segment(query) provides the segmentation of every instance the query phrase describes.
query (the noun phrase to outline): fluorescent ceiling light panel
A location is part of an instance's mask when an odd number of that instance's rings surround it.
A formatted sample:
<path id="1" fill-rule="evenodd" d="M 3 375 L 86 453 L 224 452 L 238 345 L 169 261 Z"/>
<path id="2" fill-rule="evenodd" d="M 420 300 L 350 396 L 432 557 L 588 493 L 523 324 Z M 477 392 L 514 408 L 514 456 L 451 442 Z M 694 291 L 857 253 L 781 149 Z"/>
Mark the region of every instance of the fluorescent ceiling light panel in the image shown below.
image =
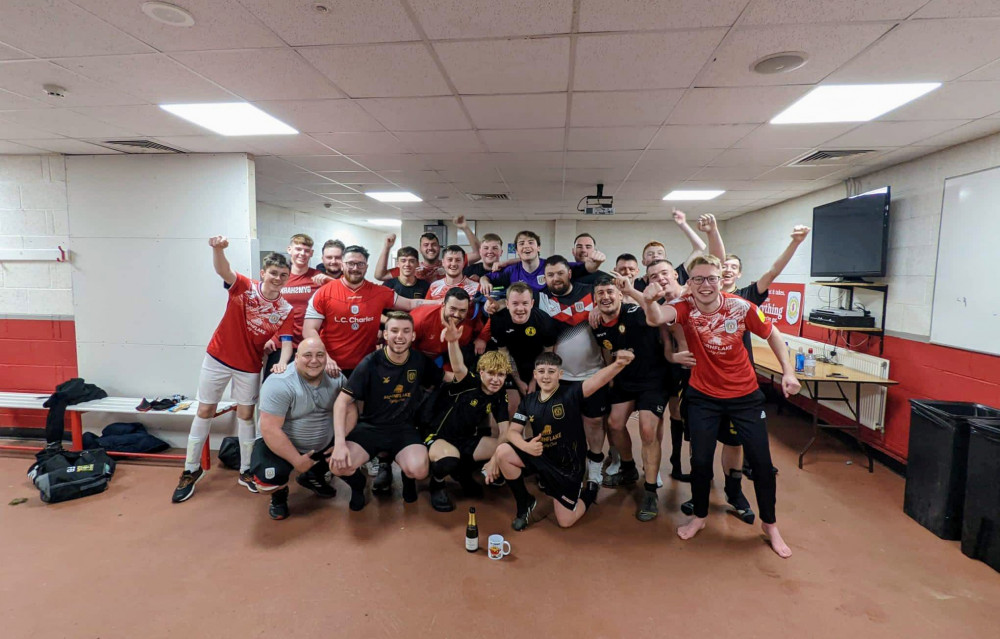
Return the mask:
<path id="1" fill-rule="evenodd" d="M 862 122 L 869 121 L 912 101 L 941 86 L 941 83 L 918 83 L 914 84 L 850 85 L 833 85 L 816 87 L 769 122 L 775 124 L 832 123 L 837 122 Z"/>
<path id="2" fill-rule="evenodd" d="M 374 219 L 368 219 L 367 223 L 375 226 L 392 227 L 397 227 L 401 226 L 401 220 L 397 219 L 385 218 L 378 218 Z"/>
<path id="3" fill-rule="evenodd" d="M 160 108 L 197 125 L 224 136 L 283 135 L 297 134 L 298 131 L 249 103 L 232 103 L 170 104 L 160 105 Z"/>
<path id="4" fill-rule="evenodd" d="M 414 194 L 409 192 L 400 192 L 366 192 L 365 195 L 381 202 L 391 202 L 395 203 L 402 202 L 422 202 L 421 198 Z"/>
<path id="5" fill-rule="evenodd" d="M 663 197 L 663 200 L 668 201 L 693 200 L 710 200 L 715 198 L 724 193 L 724 190 L 674 190 Z"/>

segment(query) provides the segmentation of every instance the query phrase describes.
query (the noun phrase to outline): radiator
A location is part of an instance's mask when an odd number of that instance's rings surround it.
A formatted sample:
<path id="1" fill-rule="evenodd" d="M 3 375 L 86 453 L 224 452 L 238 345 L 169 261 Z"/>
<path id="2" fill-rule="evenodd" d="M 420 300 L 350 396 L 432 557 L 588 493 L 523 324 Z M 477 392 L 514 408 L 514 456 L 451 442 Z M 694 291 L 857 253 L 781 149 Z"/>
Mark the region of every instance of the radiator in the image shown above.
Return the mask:
<path id="1" fill-rule="evenodd" d="M 860 406 L 858 410 L 858 421 L 864 426 L 875 431 L 884 430 L 887 392 L 887 388 L 871 384 L 861 385 Z M 889 360 L 882 358 L 837 347 L 836 352 L 837 363 L 864 373 L 885 379 L 889 378 Z M 801 345 L 806 353 L 812 347 L 817 357 L 827 355 L 834 350 L 831 345 L 802 337 L 783 335 L 793 353 Z M 853 420 L 854 416 L 843 402 L 822 400 L 820 404 Z M 820 382 L 819 387 L 820 396 L 827 397 L 840 395 L 835 382 Z M 855 396 L 853 385 L 844 384 L 842 387 L 853 407 Z M 764 341 L 754 336 L 755 343 L 767 345 Z M 803 389 L 799 394 L 808 398 L 809 392 Z"/>

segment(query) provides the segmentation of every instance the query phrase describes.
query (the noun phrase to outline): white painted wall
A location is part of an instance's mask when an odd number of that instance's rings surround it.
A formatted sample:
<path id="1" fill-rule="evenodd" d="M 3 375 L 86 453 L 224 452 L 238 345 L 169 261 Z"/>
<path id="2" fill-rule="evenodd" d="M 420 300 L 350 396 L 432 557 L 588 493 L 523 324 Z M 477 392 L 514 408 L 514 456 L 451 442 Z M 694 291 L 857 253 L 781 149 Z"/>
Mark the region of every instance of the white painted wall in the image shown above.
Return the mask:
<path id="1" fill-rule="evenodd" d="M 487 233 L 495 233 L 501 236 L 504 242 L 503 250 L 506 251 L 506 244 L 513 243 L 516 235 L 522 230 L 529 229 L 535 231 L 541 238 L 542 242 L 540 247 L 542 256 L 546 256 L 563 249 L 568 255 L 570 247 L 555 247 L 554 241 L 556 221 L 543 219 L 528 220 L 476 221 L 476 235 L 481 239 Z M 424 219 L 414 221 L 404 221 L 402 227 L 402 235 L 403 245 L 419 248 L 419 237 L 423 233 Z M 449 234 L 449 241 L 454 242 L 457 237 L 457 229 L 448 220 Z"/>
<path id="2" fill-rule="evenodd" d="M 369 278 L 374 268 L 374 263 L 383 244 L 384 237 L 394 229 L 380 230 L 364 227 L 295 210 L 276 206 L 257 201 L 257 222 L 260 250 L 285 253 L 291 236 L 302 232 L 312 237 L 315 243 L 313 265 L 319 263 L 323 243 L 330 239 L 339 239 L 346 245 L 358 244 L 367 248 L 372 254 L 370 261 Z"/>
<path id="3" fill-rule="evenodd" d="M 65 164 L 63 156 L 53 155 L 21 156 L 0 156 L 0 249 L 49 249 L 69 245 Z M 67 318 L 73 315 L 73 298 L 71 286 L 71 264 L 48 261 L 9 261 L 0 263 L 0 317 L 26 317 Z"/>
<path id="4" fill-rule="evenodd" d="M 952 147 L 918 159 L 871 173 L 860 178 L 861 191 L 888 185 L 892 191 L 888 264 L 886 282 L 890 285 L 886 323 L 887 330 L 898 335 L 924 340 L 929 337 L 933 290 L 944 183 L 946 178 L 1000 166 L 1000 135 L 995 135 Z M 812 207 L 846 197 L 845 189 L 838 186 L 728 220 L 725 229 L 726 248 L 744 258 L 744 281 L 765 270 L 786 245 L 792 225 L 812 221 Z M 808 241 L 800 250 L 781 279 L 787 281 L 808 282 L 810 247 Z M 818 297 L 818 287 L 808 287 L 805 311 L 823 304 Z M 867 294 L 860 298 L 866 303 L 877 304 L 877 295 Z M 970 233 L 978 232 L 976 228 L 969 228 Z"/>

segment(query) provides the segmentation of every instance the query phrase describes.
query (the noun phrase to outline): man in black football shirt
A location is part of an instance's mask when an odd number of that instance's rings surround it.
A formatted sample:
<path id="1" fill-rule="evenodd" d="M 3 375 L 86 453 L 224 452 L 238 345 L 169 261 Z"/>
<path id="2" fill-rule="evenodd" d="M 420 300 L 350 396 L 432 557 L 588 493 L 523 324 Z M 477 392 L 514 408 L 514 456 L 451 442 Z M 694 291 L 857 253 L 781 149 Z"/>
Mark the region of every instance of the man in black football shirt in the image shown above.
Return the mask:
<path id="1" fill-rule="evenodd" d="M 583 401 L 608 383 L 635 358 L 631 351 L 617 351 L 614 362 L 583 381 L 560 384 L 562 359 L 554 353 L 542 353 L 536 360 L 534 375 L 539 390 L 526 397 L 507 431 L 508 442 L 499 445 L 494 456 L 495 465 L 487 475 L 487 482 L 493 481 L 499 472 L 511 487 L 517 504 L 513 528 L 519 532 L 528 526 L 537 501 L 526 489 L 522 474 L 525 468 L 536 470 L 542 491 L 552 498 L 556 520 L 560 527 L 568 527 L 576 523 L 596 498 L 599 485 L 589 481 L 585 490 L 581 490 L 585 474 L 585 456 L 587 445 L 581 410 Z M 524 428 L 530 424 L 535 435 L 530 441 L 523 438 Z M 584 508 L 578 507 L 581 500 Z"/>
<path id="2" fill-rule="evenodd" d="M 383 282 L 384 286 L 391 288 L 400 296 L 410 299 L 426 299 L 430 282 L 416 278 L 416 269 L 419 263 L 419 254 L 415 248 L 407 246 L 401 248 L 397 251 L 396 264 L 399 269 L 399 275 Z M 387 244 L 395 241 L 395 235 L 390 235 L 386 240 Z"/>
<path id="3" fill-rule="evenodd" d="M 506 356 L 497 351 L 486 352 L 479 359 L 476 373 L 466 367 L 459 340 L 465 328 L 452 319 L 442 331 L 441 339 L 448 343 L 449 360 L 454 378 L 452 382 L 444 385 L 437 394 L 429 433 L 425 440 L 428 450 L 431 479 L 430 486 L 432 507 L 439 512 L 451 512 L 455 506 L 445 488 L 445 478 L 450 475 L 460 483 L 466 496 L 475 497 L 481 495 L 481 486 L 473 480 L 473 471 L 484 462 L 491 459 L 499 442 L 504 441 L 509 419 L 507 400 L 503 385 L 512 368 Z M 499 437 L 492 436 L 494 426 Z"/>
<path id="4" fill-rule="evenodd" d="M 626 427 L 629 416 L 637 411 L 641 438 L 645 493 L 636 516 L 641 521 L 650 521 L 658 515 L 657 490 L 657 475 L 660 467 L 662 432 L 659 427 L 667 402 L 666 379 L 669 373 L 660 338 L 660 330 L 647 324 L 645 312 L 638 304 L 623 304 L 622 292 L 613 277 L 606 276 L 597 280 L 594 291 L 595 300 L 600 316 L 599 326 L 592 329 L 607 358 L 622 349 L 635 354 L 634 363 L 615 379 L 610 390 L 611 410 L 608 421 L 608 438 L 621 454 L 621 470 L 608 478 L 613 486 L 627 486 L 635 483 L 638 475 L 632 455 L 632 442 Z M 623 277 L 619 277 L 623 287 L 631 284 Z"/>
<path id="5" fill-rule="evenodd" d="M 428 463 L 427 450 L 414 423 L 423 388 L 437 386 L 442 381 L 442 372 L 425 356 L 409 347 L 414 341 L 413 321 L 407 312 L 392 311 L 387 314 L 385 333 L 386 345 L 363 359 L 353 371 L 334 405 L 334 445 L 330 460 L 330 471 L 343 478 L 352 490 L 350 505 L 351 510 L 361 510 L 365 504 L 366 475 L 358 470 L 372 457 L 384 452 L 394 459 L 402 473 L 404 500 L 411 504 L 417 499 L 415 480 L 427 477 Z"/>
<path id="6" fill-rule="evenodd" d="M 552 349 L 555 345 L 558 333 L 558 326 L 552 318 L 535 307 L 532 290 L 524 282 L 516 282 L 508 288 L 506 308 L 493 314 L 490 321 L 491 342 L 512 362 L 513 370 L 511 375 L 514 387 L 508 389 L 507 397 L 512 412 L 516 411 L 521 398 L 534 390 L 534 384 L 532 374 L 535 359 L 541 352 Z"/>

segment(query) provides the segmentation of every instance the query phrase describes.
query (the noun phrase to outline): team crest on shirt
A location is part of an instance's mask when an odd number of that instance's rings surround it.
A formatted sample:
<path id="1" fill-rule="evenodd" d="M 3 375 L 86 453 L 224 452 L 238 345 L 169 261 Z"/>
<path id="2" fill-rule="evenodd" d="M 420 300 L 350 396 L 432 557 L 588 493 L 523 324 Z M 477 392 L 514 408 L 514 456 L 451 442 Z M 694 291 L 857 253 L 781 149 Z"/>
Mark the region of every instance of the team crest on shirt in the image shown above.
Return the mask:
<path id="1" fill-rule="evenodd" d="M 612 343 L 608 340 L 602 340 L 602 345 L 605 350 L 612 351 L 613 347 Z"/>
<path id="2" fill-rule="evenodd" d="M 560 419 L 564 417 L 565 413 L 564 408 L 562 404 L 557 404 L 552 407 L 552 414 L 555 419 Z M 548 428 L 548 426 L 545 427 Z"/>
<path id="3" fill-rule="evenodd" d="M 535 335 L 536 333 L 536 329 L 530 326 L 525 329 L 525 334 L 526 336 L 531 337 Z"/>
<path id="4" fill-rule="evenodd" d="M 280 314 L 275 312 L 269 315 L 268 318 L 269 323 L 274 324 L 278 324 L 281 322 L 281 318 Z"/>
<path id="5" fill-rule="evenodd" d="M 265 479 L 274 479 L 275 475 L 275 468 L 273 467 L 269 467 L 265 469 Z"/>
<path id="6" fill-rule="evenodd" d="M 575 311 L 580 313 L 584 312 L 585 308 L 585 304 L 581 301 L 579 301 L 574 303 L 574 307 Z"/>
<path id="7" fill-rule="evenodd" d="M 360 326 L 357 322 L 352 322 L 351 325 L 351 329 L 355 331 L 359 330 Z"/>
<path id="8" fill-rule="evenodd" d="M 358 305 L 354 304 L 356 305 L 351 305 L 350 310 L 351 314 L 358 314 L 360 310 Z"/>
<path id="9" fill-rule="evenodd" d="M 417 378 L 417 371 L 412 369 L 407 371 L 407 380 L 410 384 L 411 383 L 415 382 Z"/>
<path id="10" fill-rule="evenodd" d="M 625 334 L 626 330 L 626 329 L 625 325 L 621 324 L 619 324 L 618 327 L 618 332 L 621 334 Z"/>
<path id="11" fill-rule="evenodd" d="M 733 334 L 737 332 L 738 328 L 738 323 L 736 319 L 726 319 L 724 323 L 724 328 L 725 332 L 729 334 Z"/>
<path id="12" fill-rule="evenodd" d="M 538 285 L 543 286 L 545 285 L 545 279 L 544 275 L 538 275 L 536 279 Z"/>
<path id="13" fill-rule="evenodd" d="M 382 379 L 382 383 L 385 384 L 391 383 L 390 382 L 390 378 L 388 377 L 383 377 Z"/>

